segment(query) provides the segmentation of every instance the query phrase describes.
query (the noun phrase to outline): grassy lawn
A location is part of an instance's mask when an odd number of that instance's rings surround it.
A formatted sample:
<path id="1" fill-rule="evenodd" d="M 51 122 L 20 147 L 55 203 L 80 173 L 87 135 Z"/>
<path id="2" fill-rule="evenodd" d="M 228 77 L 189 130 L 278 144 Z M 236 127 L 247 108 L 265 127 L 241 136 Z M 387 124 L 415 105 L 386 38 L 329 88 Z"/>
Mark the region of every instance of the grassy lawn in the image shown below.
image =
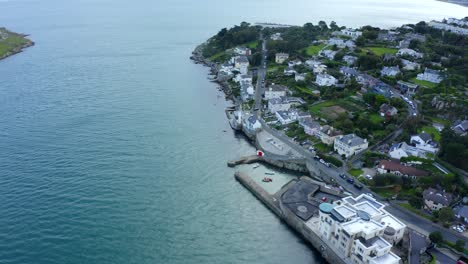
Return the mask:
<path id="1" fill-rule="evenodd" d="M 372 188 L 372 192 L 373 191 L 383 198 L 388 198 L 394 195 L 396 193 L 393 190 L 393 188 Z"/>
<path id="2" fill-rule="evenodd" d="M 449 120 L 436 117 L 430 116 L 431 117 L 427 117 L 433 122 L 439 123 L 445 125 L 450 125 L 450 121 Z"/>
<path id="3" fill-rule="evenodd" d="M 440 140 L 440 133 L 437 129 L 432 126 L 425 126 L 423 127 L 418 129 L 418 133 L 422 133 L 420 132 L 424 131 L 433 137 L 434 140 L 439 142 Z"/>
<path id="4" fill-rule="evenodd" d="M 321 142 L 314 145 L 314 146 L 318 152 L 320 152 L 324 153 L 329 152 L 330 148 L 329 146 L 324 143 Z"/>
<path id="5" fill-rule="evenodd" d="M 348 173 L 355 177 L 357 177 L 363 174 L 365 172 L 361 169 L 352 169 L 348 171 Z"/>
<path id="6" fill-rule="evenodd" d="M 375 124 L 379 124 L 385 119 L 379 115 L 381 114 L 375 113 L 374 113 L 369 115 L 370 121 Z"/>
<path id="7" fill-rule="evenodd" d="M 249 42 L 243 45 L 244 46 L 249 47 L 247 48 L 253 49 L 257 47 L 258 43 L 258 41 L 251 41 L 253 42 Z"/>
<path id="8" fill-rule="evenodd" d="M 412 212 L 425 218 L 429 220 L 431 220 L 431 217 L 417 209 L 413 207 L 409 204 L 404 203 L 400 203 L 399 205 L 404 208 Z"/>
<path id="9" fill-rule="evenodd" d="M 226 54 L 223 50 L 222 52 L 220 52 L 210 57 L 209 58 L 210 61 L 216 61 L 223 58 Z"/>
<path id="10" fill-rule="evenodd" d="M 301 92 L 302 93 L 303 93 L 307 94 L 312 95 L 312 90 L 306 87 L 295 86 L 294 88 Z"/>
<path id="11" fill-rule="evenodd" d="M 380 56 L 386 54 L 388 54 L 395 55 L 398 50 L 398 49 L 393 48 L 381 47 L 368 47 L 367 50 L 369 50 L 375 54 L 375 55 Z"/>
<path id="12" fill-rule="evenodd" d="M 329 107 L 337 104 L 336 103 L 336 102 L 332 100 L 324 102 L 314 105 L 309 108 L 309 111 L 316 114 L 319 114 L 321 109 L 324 107 Z"/>
<path id="13" fill-rule="evenodd" d="M 417 77 L 410 79 L 410 82 L 417 84 L 421 86 L 427 87 L 429 88 L 433 88 L 437 86 L 438 84 L 422 80 L 419 80 L 415 78 Z"/>
<path id="14" fill-rule="evenodd" d="M 431 253 L 432 259 L 429 264 L 436 264 L 437 262 L 436 257 L 433 253 L 432 255 Z"/>
<path id="15" fill-rule="evenodd" d="M 306 48 L 306 54 L 310 56 L 313 56 L 318 54 L 320 50 L 321 50 L 327 45 L 325 44 L 321 44 L 319 45 L 312 45 Z"/>

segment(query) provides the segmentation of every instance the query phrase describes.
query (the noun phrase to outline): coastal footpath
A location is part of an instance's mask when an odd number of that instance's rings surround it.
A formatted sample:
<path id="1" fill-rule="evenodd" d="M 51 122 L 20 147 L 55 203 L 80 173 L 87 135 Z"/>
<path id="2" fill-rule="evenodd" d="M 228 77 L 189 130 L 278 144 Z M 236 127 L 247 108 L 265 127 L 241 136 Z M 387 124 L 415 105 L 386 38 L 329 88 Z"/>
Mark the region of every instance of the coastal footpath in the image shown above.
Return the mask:
<path id="1" fill-rule="evenodd" d="M 27 38 L 27 35 L 17 33 L 9 31 L 5 28 L 0 28 L 0 60 L 4 59 L 15 54 L 22 52 L 26 48 L 33 46 L 34 42 Z"/>

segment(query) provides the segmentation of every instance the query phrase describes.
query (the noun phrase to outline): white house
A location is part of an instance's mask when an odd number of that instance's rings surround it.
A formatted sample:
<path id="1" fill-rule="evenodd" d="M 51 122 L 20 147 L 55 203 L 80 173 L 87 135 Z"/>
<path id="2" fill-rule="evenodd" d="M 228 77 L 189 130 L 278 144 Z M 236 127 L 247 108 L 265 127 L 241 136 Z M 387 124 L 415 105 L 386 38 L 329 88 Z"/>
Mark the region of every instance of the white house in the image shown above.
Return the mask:
<path id="1" fill-rule="evenodd" d="M 347 158 L 358 153 L 363 151 L 368 148 L 368 143 L 367 139 L 363 139 L 358 136 L 354 134 L 347 134 L 349 135 L 340 136 L 334 139 L 334 149 L 339 155 L 343 155 Z"/>
<path id="2" fill-rule="evenodd" d="M 305 65 L 310 69 L 313 69 L 316 65 L 320 65 L 321 63 L 321 61 L 314 59 L 310 59 L 305 61 Z"/>
<path id="3" fill-rule="evenodd" d="M 404 70 L 410 70 L 408 71 L 417 70 L 421 68 L 420 64 L 418 63 L 403 59 L 399 60 L 401 61 Z"/>
<path id="4" fill-rule="evenodd" d="M 437 153 L 439 149 L 438 148 L 438 144 L 434 141 L 432 140 L 431 136 L 423 131 L 423 132 L 417 135 L 415 135 L 411 136 L 410 142 L 415 145 L 415 147 L 421 150 L 432 153 Z"/>
<path id="5" fill-rule="evenodd" d="M 340 73 L 341 73 L 346 77 L 350 78 L 352 77 L 356 77 L 360 74 L 359 73 L 355 68 L 345 67 L 347 66 L 343 66 L 341 67 L 340 68 Z"/>
<path id="6" fill-rule="evenodd" d="M 292 67 L 288 67 L 284 69 L 284 75 L 287 76 L 292 76 L 296 74 L 296 70 Z"/>
<path id="7" fill-rule="evenodd" d="M 453 195 L 444 191 L 437 190 L 433 188 L 429 188 L 423 191 L 424 206 L 425 208 L 433 211 L 437 211 L 444 207 L 446 207 L 450 205 L 453 199 Z"/>
<path id="8" fill-rule="evenodd" d="M 243 123 L 244 129 L 248 130 L 248 132 L 252 134 L 261 129 L 262 127 L 261 123 L 258 120 L 255 115 L 250 115 L 248 118 L 244 119 L 243 118 Z"/>
<path id="9" fill-rule="evenodd" d="M 265 98 L 265 100 L 269 100 L 271 99 L 285 97 L 287 93 L 287 87 L 281 85 L 277 85 L 273 84 L 266 89 L 264 94 Z"/>
<path id="10" fill-rule="evenodd" d="M 318 122 L 312 120 L 312 118 L 308 117 L 310 118 L 304 118 L 299 120 L 299 126 L 300 124 L 303 128 L 305 133 L 311 136 L 317 136 L 321 126 L 320 125 Z"/>
<path id="11" fill-rule="evenodd" d="M 350 40 L 346 40 L 339 38 L 330 38 L 328 42 L 328 45 L 332 46 L 335 45 L 340 48 L 348 47 L 349 48 L 354 48 L 355 46 L 355 45 L 354 41 Z"/>
<path id="12" fill-rule="evenodd" d="M 321 239 L 335 252 L 343 259 L 349 259 L 346 263 L 359 264 L 397 264 L 401 261 L 398 256 L 391 252 L 392 245 L 398 243 L 403 237 L 406 227 L 407 226 L 395 217 L 384 210 L 385 206 L 366 194 L 362 194 L 355 198 L 350 196 L 334 202 L 333 204 L 327 203 L 320 204 L 319 209 L 318 233 Z"/>
<path id="13" fill-rule="evenodd" d="M 285 61 L 289 58 L 289 54 L 285 53 L 276 53 L 275 56 L 275 62 L 279 64 L 283 63 Z"/>
<path id="14" fill-rule="evenodd" d="M 279 32 L 272 34 L 270 37 L 270 39 L 276 41 L 283 40 L 282 36 L 281 38 L 281 33 L 277 33 Z"/>
<path id="15" fill-rule="evenodd" d="M 468 21 L 454 18 L 448 18 L 446 21 L 447 24 L 453 24 L 464 27 L 468 27 Z"/>
<path id="16" fill-rule="evenodd" d="M 237 83 L 239 83 L 243 81 L 246 82 L 252 83 L 252 81 L 253 79 L 251 75 L 245 74 L 237 74 L 233 80 Z"/>
<path id="17" fill-rule="evenodd" d="M 251 50 L 248 48 L 242 46 L 234 48 L 234 53 L 238 55 L 248 56 L 251 55 Z"/>
<path id="18" fill-rule="evenodd" d="M 363 34 L 359 31 L 354 29 L 348 28 L 349 29 L 345 29 L 341 30 L 341 34 L 347 36 L 348 36 L 355 40 L 356 39 Z"/>
<path id="19" fill-rule="evenodd" d="M 407 55 L 416 58 L 422 58 L 423 56 L 423 54 L 411 49 L 407 48 L 402 48 L 401 50 L 400 48 L 396 54 L 396 55 L 400 56 Z"/>
<path id="20" fill-rule="evenodd" d="M 381 71 L 381 76 L 390 76 L 394 77 L 401 72 L 399 68 L 399 66 L 394 66 L 388 67 L 384 66 Z"/>
<path id="21" fill-rule="evenodd" d="M 241 100 L 244 102 L 248 101 L 254 98 L 255 90 L 251 82 L 245 81 L 241 81 L 240 84 L 240 92 Z"/>
<path id="22" fill-rule="evenodd" d="M 354 65 L 356 63 L 358 58 L 356 56 L 346 55 L 342 58 L 344 59 L 342 60 L 346 62 L 348 66 Z"/>
<path id="23" fill-rule="evenodd" d="M 288 64 L 289 67 L 293 67 L 299 65 L 303 64 L 302 63 L 302 61 L 296 59 L 296 60 L 289 61 Z"/>
<path id="24" fill-rule="evenodd" d="M 239 56 L 235 58 L 235 67 L 240 73 L 244 75 L 247 74 L 248 70 L 249 62 L 247 57 L 245 56 Z"/>
<path id="25" fill-rule="evenodd" d="M 389 150 L 389 155 L 392 159 L 396 159 L 399 160 L 403 157 L 409 157 L 411 156 L 423 158 L 429 158 L 426 156 L 427 152 L 426 151 L 419 149 L 413 146 L 409 145 L 405 142 L 401 142 L 392 145 Z"/>
<path id="26" fill-rule="evenodd" d="M 290 109 L 287 111 L 277 111 L 275 114 L 278 120 L 282 125 L 286 125 L 296 121 L 297 119 L 298 121 L 298 115 L 297 111 Z"/>
<path id="27" fill-rule="evenodd" d="M 417 79 L 420 80 L 422 80 L 434 83 L 440 83 L 444 78 L 440 71 L 426 68 L 425 69 L 424 73 L 421 73 L 417 75 Z"/>
<path id="28" fill-rule="evenodd" d="M 337 79 L 334 77 L 328 74 L 324 73 L 321 73 L 316 76 L 316 80 L 315 83 L 320 86 L 332 86 L 336 84 L 337 83 Z"/>
<path id="29" fill-rule="evenodd" d="M 284 98 L 273 98 L 268 101 L 268 108 L 271 113 L 275 113 L 279 111 L 285 111 L 289 110 L 291 106 L 290 103 L 285 100 L 282 99 Z"/>
<path id="30" fill-rule="evenodd" d="M 316 74 L 325 73 L 327 69 L 327 66 L 323 64 L 317 64 L 319 65 L 314 65 L 312 71 L 313 69 L 313 73 Z"/>
<path id="31" fill-rule="evenodd" d="M 457 135 L 464 136 L 468 133 L 468 120 L 462 120 L 464 121 L 458 120 L 460 121 L 457 121 L 453 124 L 452 129 Z"/>
<path id="32" fill-rule="evenodd" d="M 389 160 L 381 160 L 376 169 L 379 174 L 389 174 L 387 173 L 393 174 L 399 176 L 414 178 L 426 176 L 430 174 L 426 171 L 415 168 L 411 166 L 407 166 L 397 161 Z"/>
<path id="33" fill-rule="evenodd" d="M 320 127 L 319 132 L 318 130 L 317 137 L 325 144 L 330 145 L 334 143 L 335 138 L 336 138 L 341 135 L 342 135 L 341 131 L 337 130 L 334 128 L 328 125 L 323 125 L 325 126 Z"/>
<path id="34" fill-rule="evenodd" d="M 307 73 L 297 73 L 296 71 L 295 76 L 295 80 L 296 82 L 301 81 L 305 81 L 305 80 Z"/>
<path id="35" fill-rule="evenodd" d="M 319 56 L 321 56 L 327 58 L 331 60 L 333 60 L 337 52 L 338 51 L 328 50 L 322 50 L 319 52 Z"/>
<path id="36" fill-rule="evenodd" d="M 397 81 L 397 87 L 400 91 L 402 94 L 406 94 L 409 97 L 413 97 L 416 93 L 417 90 L 419 86 L 416 84 L 406 82 L 399 80 L 401 81 Z"/>

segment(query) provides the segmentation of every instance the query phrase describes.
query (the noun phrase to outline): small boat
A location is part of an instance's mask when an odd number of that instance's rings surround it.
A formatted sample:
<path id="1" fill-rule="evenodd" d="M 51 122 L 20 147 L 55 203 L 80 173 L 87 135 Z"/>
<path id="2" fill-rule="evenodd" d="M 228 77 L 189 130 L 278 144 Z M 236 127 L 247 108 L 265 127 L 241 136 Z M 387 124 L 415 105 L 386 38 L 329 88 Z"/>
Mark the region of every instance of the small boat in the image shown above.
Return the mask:
<path id="1" fill-rule="evenodd" d="M 266 175 L 274 175 L 276 173 L 272 172 L 265 172 Z"/>
<path id="2" fill-rule="evenodd" d="M 253 167 L 253 169 L 255 169 L 259 167 L 260 165 L 259 164 L 255 164 Z"/>
<path id="3" fill-rule="evenodd" d="M 272 182 L 273 180 L 271 178 L 265 177 L 261 180 L 264 182 Z"/>

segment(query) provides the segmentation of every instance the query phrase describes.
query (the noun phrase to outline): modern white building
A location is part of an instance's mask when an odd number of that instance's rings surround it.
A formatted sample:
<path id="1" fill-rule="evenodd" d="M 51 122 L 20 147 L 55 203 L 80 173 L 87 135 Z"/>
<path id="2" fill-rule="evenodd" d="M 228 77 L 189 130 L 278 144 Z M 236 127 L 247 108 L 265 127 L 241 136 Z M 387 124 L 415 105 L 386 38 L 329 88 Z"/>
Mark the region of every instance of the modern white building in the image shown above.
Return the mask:
<path id="1" fill-rule="evenodd" d="M 415 145 L 415 147 L 421 150 L 432 153 L 437 153 L 439 149 L 438 144 L 434 141 L 432 140 L 431 136 L 423 131 L 423 132 L 417 135 L 415 135 L 411 136 L 410 143 Z"/>
<path id="2" fill-rule="evenodd" d="M 268 101 L 268 108 L 271 113 L 275 113 L 279 111 L 285 111 L 289 110 L 291 106 L 290 103 L 285 100 L 282 99 L 284 98 L 273 98 Z"/>
<path id="3" fill-rule="evenodd" d="M 287 93 L 287 87 L 281 85 L 277 85 L 273 84 L 272 85 L 268 87 L 265 91 L 264 96 L 265 96 L 265 100 L 269 100 L 271 99 L 285 97 Z"/>
<path id="4" fill-rule="evenodd" d="M 349 135 L 340 136 L 334 139 L 334 149 L 339 155 L 343 155 L 347 158 L 356 154 L 363 151 L 368 148 L 368 143 L 367 139 L 363 139 L 358 136 L 354 134 L 347 134 Z"/>
<path id="5" fill-rule="evenodd" d="M 276 53 L 275 58 L 275 62 L 279 64 L 280 64 L 284 62 L 289 58 L 289 54 L 285 53 Z"/>
<path id="6" fill-rule="evenodd" d="M 391 146 L 388 154 L 392 159 L 396 159 L 399 160 L 403 157 L 409 157 L 411 156 L 423 158 L 429 158 L 426 156 L 427 152 L 425 151 L 409 145 L 405 142 L 401 142 L 395 144 Z"/>
<path id="7" fill-rule="evenodd" d="M 398 243 L 402 238 L 405 231 L 406 225 L 396 218 L 384 210 L 385 206 L 366 194 L 362 194 L 355 198 L 350 196 L 334 202 L 333 204 L 323 203 L 319 206 L 319 236 L 331 246 L 337 254 L 341 255 L 346 263 L 359 264 L 399 264 L 400 258 L 391 251 L 392 245 Z"/>
<path id="8" fill-rule="evenodd" d="M 359 31 L 354 29 L 348 28 L 349 29 L 345 29 L 341 30 L 341 34 L 347 36 L 348 36 L 355 40 L 356 39 L 363 34 Z"/>
<path id="9" fill-rule="evenodd" d="M 315 83 L 320 86 L 332 86 L 336 84 L 337 83 L 337 79 L 334 77 L 328 74 L 324 73 L 319 73 L 321 74 L 317 74 Z"/>
<path id="10" fill-rule="evenodd" d="M 396 54 L 396 55 L 401 56 L 407 55 L 412 57 L 415 58 L 422 58 L 423 56 L 423 54 L 411 49 L 407 48 L 402 48 L 401 50 L 400 48 Z"/>
<path id="11" fill-rule="evenodd" d="M 424 73 L 421 73 L 417 75 L 417 79 L 420 80 L 422 80 L 434 83 L 440 83 L 444 78 L 440 71 L 426 68 L 425 69 Z"/>
<path id="12" fill-rule="evenodd" d="M 262 127 L 261 123 L 259 122 L 255 115 L 251 115 L 247 118 L 245 118 L 243 119 L 243 123 L 244 129 L 246 129 L 249 133 L 253 134 L 257 131 L 261 129 Z"/>

